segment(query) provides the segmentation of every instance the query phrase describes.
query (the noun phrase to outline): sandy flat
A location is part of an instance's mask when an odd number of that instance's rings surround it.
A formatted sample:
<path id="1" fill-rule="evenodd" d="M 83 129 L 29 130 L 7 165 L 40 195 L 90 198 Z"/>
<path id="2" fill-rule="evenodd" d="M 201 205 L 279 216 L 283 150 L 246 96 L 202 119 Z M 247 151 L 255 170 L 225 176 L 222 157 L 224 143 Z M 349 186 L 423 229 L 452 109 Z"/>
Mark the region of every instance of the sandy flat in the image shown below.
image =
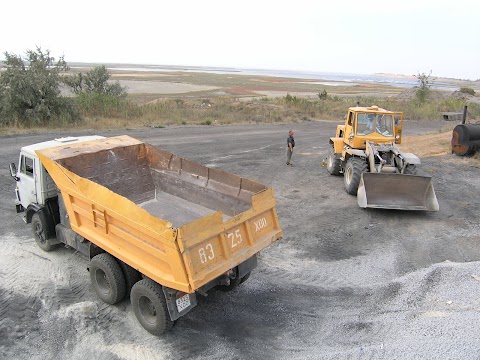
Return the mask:
<path id="1" fill-rule="evenodd" d="M 119 80 L 120 84 L 128 88 L 127 90 L 130 94 L 134 93 L 153 94 L 176 94 L 201 91 L 206 91 L 218 89 L 218 87 L 180 83 L 165 82 L 159 81 L 147 81 L 125 80 Z"/>

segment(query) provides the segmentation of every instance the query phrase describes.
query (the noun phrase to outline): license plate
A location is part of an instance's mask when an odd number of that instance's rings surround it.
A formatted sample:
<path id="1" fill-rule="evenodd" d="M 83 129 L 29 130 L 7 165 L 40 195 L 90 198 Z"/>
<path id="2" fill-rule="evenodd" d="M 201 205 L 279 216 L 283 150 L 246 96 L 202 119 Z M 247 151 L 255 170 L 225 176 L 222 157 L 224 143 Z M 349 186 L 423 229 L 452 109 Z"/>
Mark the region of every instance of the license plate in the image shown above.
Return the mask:
<path id="1" fill-rule="evenodd" d="M 186 309 L 191 305 L 189 294 L 185 294 L 185 295 L 177 299 L 176 298 L 176 303 L 178 311 L 179 312 L 181 312 Z"/>

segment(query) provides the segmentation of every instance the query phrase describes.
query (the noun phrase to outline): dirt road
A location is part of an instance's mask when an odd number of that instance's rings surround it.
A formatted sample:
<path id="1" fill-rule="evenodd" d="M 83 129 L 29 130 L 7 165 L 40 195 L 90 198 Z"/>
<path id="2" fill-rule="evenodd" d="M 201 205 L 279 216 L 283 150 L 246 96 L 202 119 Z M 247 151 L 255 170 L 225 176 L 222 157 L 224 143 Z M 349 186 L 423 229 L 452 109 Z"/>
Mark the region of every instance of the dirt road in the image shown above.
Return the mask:
<path id="1" fill-rule="evenodd" d="M 177 322 L 172 331 L 160 338 L 150 335 L 137 322 L 128 301 L 112 306 L 104 304 L 97 298 L 90 285 L 86 261 L 70 249 L 62 248 L 50 253 L 43 252 L 36 246 L 31 231 L 14 208 L 14 181 L 9 175 L 8 164 L 17 160 L 18 150 L 22 146 L 62 136 L 87 134 L 44 134 L 1 137 L 0 164 L 1 227 L 0 232 L 0 359 L 174 359 L 181 358 L 220 359 L 415 358 L 477 359 L 480 347 L 480 248 L 479 202 L 480 184 L 479 169 L 452 155 L 423 159 L 422 172 L 432 175 L 440 207 L 437 213 L 368 210 L 357 208 L 356 199 L 343 191 L 343 178 L 329 175 L 321 163 L 327 152 L 328 137 L 333 134 L 336 124 L 331 122 L 307 122 L 292 125 L 204 127 L 185 127 L 103 132 L 107 136 L 127 134 L 203 164 L 218 167 L 261 182 L 274 188 L 284 239 L 267 249 L 259 259 L 259 266 L 247 282 L 231 293 L 211 292 L 207 298 L 200 298 L 199 306 Z M 297 144 L 293 158 L 294 167 L 285 166 L 286 139 L 289 128 L 295 129 Z M 406 122 L 404 129 L 407 135 L 441 128 L 444 123 Z"/>

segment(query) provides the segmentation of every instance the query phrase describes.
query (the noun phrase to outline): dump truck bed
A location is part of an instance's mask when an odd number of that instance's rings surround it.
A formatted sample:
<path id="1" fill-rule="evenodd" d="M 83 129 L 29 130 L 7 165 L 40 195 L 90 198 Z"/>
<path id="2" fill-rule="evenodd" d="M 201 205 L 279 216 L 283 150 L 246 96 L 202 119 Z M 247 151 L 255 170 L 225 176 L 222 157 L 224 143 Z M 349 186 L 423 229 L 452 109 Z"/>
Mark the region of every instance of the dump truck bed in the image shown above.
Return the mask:
<path id="1" fill-rule="evenodd" d="M 72 229 L 87 239 L 162 285 L 186 292 L 193 292 L 243 262 L 282 237 L 275 208 L 275 201 L 272 190 L 261 184 L 218 169 L 210 168 L 185 159 L 127 136 L 121 136 L 37 150 L 37 154 L 61 193 Z"/>

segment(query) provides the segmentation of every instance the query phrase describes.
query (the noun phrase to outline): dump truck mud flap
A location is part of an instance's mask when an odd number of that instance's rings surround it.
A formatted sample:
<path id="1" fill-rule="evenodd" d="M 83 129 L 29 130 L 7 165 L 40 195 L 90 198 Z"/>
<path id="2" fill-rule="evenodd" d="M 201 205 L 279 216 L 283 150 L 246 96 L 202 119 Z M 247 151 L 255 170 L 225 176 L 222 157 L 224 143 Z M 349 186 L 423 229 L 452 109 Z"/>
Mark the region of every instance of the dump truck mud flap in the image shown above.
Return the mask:
<path id="1" fill-rule="evenodd" d="M 402 174 L 372 173 L 363 173 L 359 185 L 357 196 L 359 206 L 363 208 L 377 208 L 407 210 L 439 211 L 439 207 L 431 179 L 431 177 Z"/>

